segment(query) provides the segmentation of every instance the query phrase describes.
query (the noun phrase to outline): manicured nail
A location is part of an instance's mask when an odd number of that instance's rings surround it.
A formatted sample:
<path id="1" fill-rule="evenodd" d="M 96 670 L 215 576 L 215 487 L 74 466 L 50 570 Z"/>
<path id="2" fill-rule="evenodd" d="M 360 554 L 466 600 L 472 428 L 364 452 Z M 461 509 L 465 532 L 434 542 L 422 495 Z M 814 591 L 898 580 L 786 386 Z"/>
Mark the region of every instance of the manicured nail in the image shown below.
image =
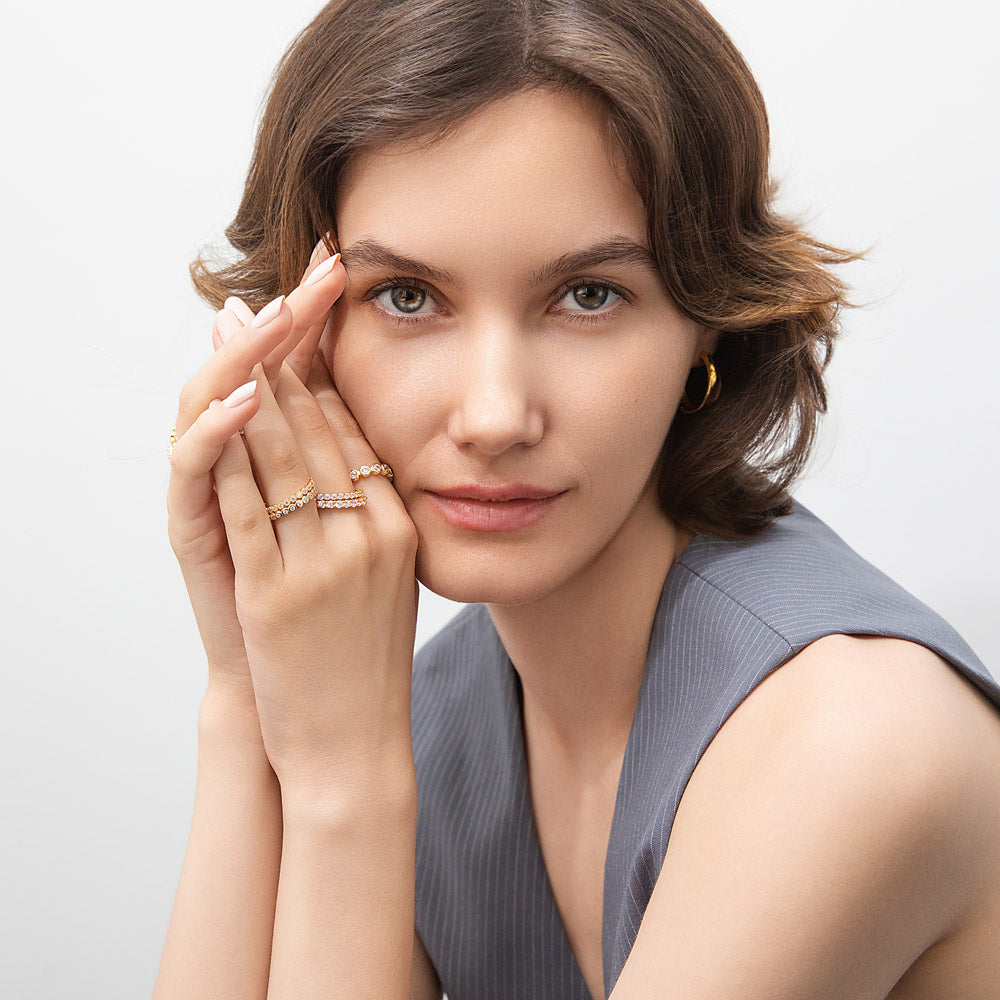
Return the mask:
<path id="1" fill-rule="evenodd" d="M 244 327 L 244 323 L 236 313 L 227 307 L 218 312 L 216 322 L 216 328 L 223 343 L 226 343 L 233 335 Z"/>
<path id="2" fill-rule="evenodd" d="M 224 303 L 224 308 L 228 309 L 236 315 L 244 325 L 250 324 L 255 316 L 251 308 L 240 298 L 236 296 L 229 296 Z"/>
<path id="3" fill-rule="evenodd" d="M 223 401 L 224 405 L 230 408 L 234 408 L 249 400 L 253 396 L 256 391 L 258 381 L 254 380 L 243 385 L 235 390 Z"/>
<path id="4" fill-rule="evenodd" d="M 328 258 L 317 266 L 305 280 L 304 285 L 312 285 L 318 282 L 331 273 L 340 258 L 340 254 L 336 253 L 332 257 Z"/>
<path id="5" fill-rule="evenodd" d="M 251 327 L 258 328 L 263 326 L 275 319 L 280 313 L 285 296 L 281 295 L 268 304 L 261 310 L 250 324 Z"/>

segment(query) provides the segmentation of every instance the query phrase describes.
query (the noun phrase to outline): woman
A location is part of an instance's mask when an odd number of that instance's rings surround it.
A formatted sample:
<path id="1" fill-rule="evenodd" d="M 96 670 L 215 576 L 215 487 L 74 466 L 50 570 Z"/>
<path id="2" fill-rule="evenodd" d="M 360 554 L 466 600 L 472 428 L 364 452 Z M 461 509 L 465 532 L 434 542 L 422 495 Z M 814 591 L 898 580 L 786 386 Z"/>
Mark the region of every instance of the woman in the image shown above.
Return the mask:
<path id="1" fill-rule="evenodd" d="M 750 74 L 722 30 L 693 0 L 602 3 L 342 0 L 325 8 L 289 51 L 274 82 L 239 214 L 227 234 L 242 258 L 218 270 L 196 261 L 197 288 L 221 309 L 212 334 L 218 352 L 184 389 L 171 447 L 170 528 L 208 655 L 209 683 L 201 714 L 198 788 L 192 833 L 158 980 L 157 996 L 600 997 L 991 997 L 1000 978 L 1000 844 L 1000 691 L 961 638 L 792 503 L 786 489 L 804 461 L 825 398 L 822 377 L 845 292 L 828 267 L 849 257 L 814 241 L 775 214 L 768 198 L 766 113 Z M 470 607 L 412 660 L 416 580 Z"/>

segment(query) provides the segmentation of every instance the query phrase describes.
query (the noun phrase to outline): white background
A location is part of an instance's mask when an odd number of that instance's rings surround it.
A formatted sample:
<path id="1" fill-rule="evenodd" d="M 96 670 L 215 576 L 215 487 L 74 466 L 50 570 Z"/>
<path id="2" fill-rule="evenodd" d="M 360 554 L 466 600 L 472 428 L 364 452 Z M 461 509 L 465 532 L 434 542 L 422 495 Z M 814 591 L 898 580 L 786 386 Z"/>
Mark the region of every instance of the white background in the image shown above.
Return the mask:
<path id="1" fill-rule="evenodd" d="M 178 389 L 209 351 L 210 314 L 189 289 L 185 266 L 201 245 L 217 240 L 238 203 L 255 120 L 271 66 L 317 5 L 303 0 L 177 0 L 169 5 L 103 0 L 57 2 L 8 11 L 0 40 L 3 95 L 3 410 L 4 615 L 0 928 L 0 995 L 12 998 L 136 998 L 151 990 L 186 838 L 193 794 L 196 714 L 205 677 L 200 646 L 165 534 L 166 441 Z M 939 4 L 849 0 L 820 4 L 792 0 L 720 0 L 711 7 L 745 52 L 768 98 L 784 201 L 825 239 L 872 253 L 849 273 L 864 309 L 850 314 L 832 371 L 834 405 L 811 476 L 798 494 L 864 554 L 953 622 L 997 673 L 1000 662 L 995 379 L 1000 363 L 997 312 L 997 8 L 975 0 Z M 420 639 L 433 631 L 452 609 L 428 598 L 422 604 Z"/>

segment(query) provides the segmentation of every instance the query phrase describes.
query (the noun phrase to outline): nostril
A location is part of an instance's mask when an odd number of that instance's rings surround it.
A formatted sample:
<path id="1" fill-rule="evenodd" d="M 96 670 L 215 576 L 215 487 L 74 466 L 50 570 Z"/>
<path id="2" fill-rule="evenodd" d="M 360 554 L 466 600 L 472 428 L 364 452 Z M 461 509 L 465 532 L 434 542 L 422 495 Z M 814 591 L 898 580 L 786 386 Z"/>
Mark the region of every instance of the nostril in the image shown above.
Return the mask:
<path id="1" fill-rule="evenodd" d="M 537 358 L 532 356 L 528 341 L 518 328 L 496 317 L 469 332 L 465 353 L 452 375 L 451 384 L 455 392 L 454 404 L 449 421 L 449 435 L 458 446 L 476 448 L 485 454 L 496 455 L 512 447 L 536 445 L 544 433 L 544 423 L 535 393 Z"/>
<path id="2" fill-rule="evenodd" d="M 495 455 L 515 446 L 531 446 L 537 444 L 543 433 L 543 422 L 539 413 L 527 404 L 512 406 L 508 401 L 504 406 L 490 405 L 486 399 L 478 399 L 455 410 L 449 422 L 449 435 L 456 445 L 473 447 L 486 454 Z"/>

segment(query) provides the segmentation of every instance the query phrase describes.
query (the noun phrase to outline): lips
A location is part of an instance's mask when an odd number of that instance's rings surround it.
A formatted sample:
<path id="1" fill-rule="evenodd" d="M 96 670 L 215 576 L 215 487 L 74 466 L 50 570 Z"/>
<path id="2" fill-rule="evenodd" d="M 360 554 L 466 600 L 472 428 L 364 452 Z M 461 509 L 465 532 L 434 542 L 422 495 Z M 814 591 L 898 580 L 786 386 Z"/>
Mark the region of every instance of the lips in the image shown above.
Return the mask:
<path id="1" fill-rule="evenodd" d="M 506 483 L 492 484 L 476 483 L 426 490 L 425 495 L 433 508 L 449 523 L 464 530 L 491 532 L 507 532 L 528 528 L 543 519 L 559 501 L 566 491 L 521 483 Z"/>

